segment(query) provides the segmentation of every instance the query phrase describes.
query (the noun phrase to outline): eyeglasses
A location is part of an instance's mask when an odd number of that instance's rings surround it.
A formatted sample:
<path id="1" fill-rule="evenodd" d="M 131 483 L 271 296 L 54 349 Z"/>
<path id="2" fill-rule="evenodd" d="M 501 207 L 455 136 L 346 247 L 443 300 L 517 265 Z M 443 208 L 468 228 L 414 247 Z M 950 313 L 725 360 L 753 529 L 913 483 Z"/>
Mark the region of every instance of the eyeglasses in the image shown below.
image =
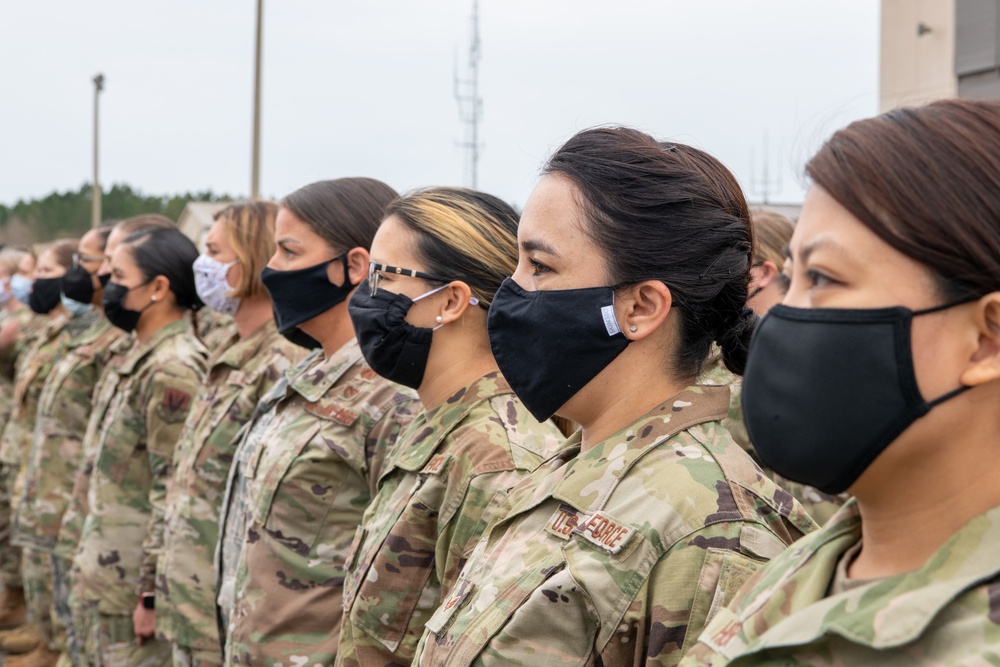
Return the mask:
<path id="1" fill-rule="evenodd" d="M 103 262 L 105 257 L 101 256 L 96 256 L 88 255 L 80 253 L 73 253 L 72 257 L 74 265 L 78 265 L 82 262 Z"/>
<path id="2" fill-rule="evenodd" d="M 435 282 L 447 283 L 451 280 L 424 272 L 381 264 L 370 260 L 368 275 L 368 281 L 370 289 L 370 295 L 374 297 L 377 292 L 380 276 L 384 273 L 413 277 Z"/>

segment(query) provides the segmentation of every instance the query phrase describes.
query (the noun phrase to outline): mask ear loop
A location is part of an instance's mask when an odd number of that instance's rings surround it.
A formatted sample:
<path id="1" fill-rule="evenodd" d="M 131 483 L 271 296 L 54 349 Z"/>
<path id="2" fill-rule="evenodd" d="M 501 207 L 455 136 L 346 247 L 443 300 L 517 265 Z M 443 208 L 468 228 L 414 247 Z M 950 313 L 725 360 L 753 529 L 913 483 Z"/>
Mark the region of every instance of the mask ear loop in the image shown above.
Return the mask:
<path id="1" fill-rule="evenodd" d="M 413 303 L 432 295 L 450 286 L 450 284 L 447 284 L 427 292 L 415 298 L 411 299 Z M 477 306 L 479 303 L 479 299 L 473 296 L 469 300 L 470 306 Z M 432 331 L 436 331 L 445 325 L 442 323 L 437 326 L 432 328 Z"/>

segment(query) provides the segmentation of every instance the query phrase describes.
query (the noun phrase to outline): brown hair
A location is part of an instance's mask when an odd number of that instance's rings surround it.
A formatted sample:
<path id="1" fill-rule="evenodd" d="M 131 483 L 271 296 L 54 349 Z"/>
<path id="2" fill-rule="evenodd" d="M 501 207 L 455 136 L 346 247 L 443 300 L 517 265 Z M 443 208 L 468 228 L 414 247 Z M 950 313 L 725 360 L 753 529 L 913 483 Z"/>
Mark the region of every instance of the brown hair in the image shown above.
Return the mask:
<path id="1" fill-rule="evenodd" d="M 560 173 L 571 179 L 582 192 L 588 234 L 603 252 L 609 268 L 609 285 L 624 285 L 658 279 L 670 289 L 681 323 L 678 350 L 670 365 L 680 378 L 697 377 L 714 341 L 719 343 L 726 367 L 740 375 L 745 365 L 747 349 L 757 318 L 746 308 L 752 252 L 752 228 L 748 207 L 737 180 L 727 168 L 709 154 L 684 144 L 662 144 L 639 130 L 617 127 L 586 130 L 575 135 L 552 156 L 545 169 L 546 173 Z"/>
<path id="2" fill-rule="evenodd" d="M 755 245 L 754 264 L 760 264 L 766 261 L 772 261 L 780 270 L 784 264 L 786 251 L 794 230 L 794 223 L 790 218 L 776 211 L 760 208 L 755 208 L 750 211 L 753 223 Z"/>
<path id="3" fill-rule="evenodd" d="M 73 267 L 73 255 L 78 252 L 78 240 L 74 239 L 59 239 L 43 247 L 39 253 L 40 255 L 46 252 L 51 252 L 57 263 L 62 267 L 68 270 Z"/>
<path id="4" fill-rule="evenodd" d="M 369 249 L 373 238 L 382 219 L 386 205 L 396 197 L 397 193 L 385 183 L 372 178 L 353 177 L 315 182 L 305 186 L 286 196 L 280 204 L 327 242 L 334 251 L 346 251 L 356 247 Z"/>
<path id="5" fill-rule="evenodd" d="M 258 200 L 230 204 L 215 214 L 214 220 L 223 223 L 227 239 L 235 254 L 241 268 L 241 279 L 228 296 L 239 298 L 252 298 L 269 295 L 260 278 L 260 274 L 275 253 L 274 230 L 278 205 L 274 202 Z"/>
<path id="6" fill-rule="evenodd" d="M 805 167 L 812 180 L 891 247 L 932 270 L 945 299 L 978 297 L 1000 288 L 1000 101 L 944 100 L 922 107 L 897 109 L 873 118 L 858 121 L 835 133 Z"/>
<path id="7" fill-rule="evenodd" d="M 26 257 L 30 257 L 34 260 L 36 257 L 33 249 L 28 246 L 20 245 L 9 245 L 0 250 L 0 266 L 11 276 L 17 273 L 18 268 L 22 260 Z"/>
<path id="8" fill-rule="evenodd" d="M 482 308 L 488 308 L 504 279 L 512 275 L 516 268 L 518 255 L 517 240 L 518 214 L 509 204 L 489 194 L 457 187 L 436 187 L 413 192 L 391 202 L 386 210 L 385 216 L 395 215 L 420 237 L 414 250 L 425 265 L 427 272 L 442 277 L 466 282 Z"/>
<path id="9" fill-rule="evenodd" d="M 153 228 L 176 228 L 176 223 L 165 216 L 160 214 L 141 214 L 124 219 L 119 222 L 114 224 L 114 229 L 119 230 L 123 237 L 131 234 L 142 229 Z"/>

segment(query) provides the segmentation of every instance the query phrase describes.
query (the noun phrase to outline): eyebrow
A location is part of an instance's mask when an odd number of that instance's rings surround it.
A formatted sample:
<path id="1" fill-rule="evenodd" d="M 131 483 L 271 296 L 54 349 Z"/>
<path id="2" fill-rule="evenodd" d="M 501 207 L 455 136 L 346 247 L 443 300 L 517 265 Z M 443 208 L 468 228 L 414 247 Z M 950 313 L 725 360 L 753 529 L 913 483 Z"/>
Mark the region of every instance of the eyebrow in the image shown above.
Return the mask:
<path id="1" fill-rule="evenodd" d="M 277 245 L 287 245 L 294 244 L 301 245 L 300 241 L 296 239 L 288 237 L 284 237 L 275 241 Z"/>
<path id="2" fill-rule="evenodd" d="M 532 240 L 526 240 L 521 242 L 521 246 L 523 250 L 528 252 L 537 251 L 543 252 L 551 255 L 558 256 L 559 254 L 552 246 L 542 241 Z"/>
<path id="3" fill-rule="evenodd" d="M 847 258 L 851 258 L 851 254 L 847 252 L 845 248 L 834 240 L 827 236 L 822 236 L 814 240 L 803 247 L 800 253 L 800 261 L 804 263 L 807 262 L 809 257 L 816 251 L 820 249 L 827 249 L 839 255 Z"/>

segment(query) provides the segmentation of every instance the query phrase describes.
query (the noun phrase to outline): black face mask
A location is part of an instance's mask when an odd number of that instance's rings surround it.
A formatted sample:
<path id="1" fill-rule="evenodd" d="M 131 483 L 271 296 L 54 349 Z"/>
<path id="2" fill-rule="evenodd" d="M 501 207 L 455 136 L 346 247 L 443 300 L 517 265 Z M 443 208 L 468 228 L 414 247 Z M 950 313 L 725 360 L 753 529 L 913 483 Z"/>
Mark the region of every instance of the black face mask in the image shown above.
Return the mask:
<path id="1" fill-rule="evenodd" d="M 414 389 L 418 388 L 422 382 L 431 346 L 434 329 L 417 327 L 404 320 L 413 303 L 442 289 L 448 285 L 429 291 L 414 299 L 381 288 L 373 297 L 365 280 L 349 301 L 349 311 L 357 338 L 363 354 L 370 367 L 382 377 Z"/>
<path id="2" fill-rule="evenodd" d="M 751 441 L 763 461 L 782 476 L 832 494 L 844 492 L 906 428 L 937 405 L 968 389 L 964 386 L 928 402 L 919 393 L 913 366 L 911 348 L 911 318 L 962 304 L 954 303 L 919 311 L 898 307 L 878 309 L 799 309 L 776 304 L 760 324 L 750 347 L 743 387 L 743 414 Z"/>
<path id="3" fill-rule="evenodd" d="M 34 281 L 29 298 L 28 304 L 32 311 L 38 314 L 49 314 L 60 302 L 60 294 L 61 278 L 39 278 Z"/>
<path id="4" fill-rule="evenodd" d="M 265 267 L 261 274 L 261 279 L 271 296 L 279 332 L 285 333 L 327 311 L 346 300 L 354 286 L 349 281 L 347 253 L 329 260 L 300 270 L 280 271 Z M 336 286 L 330 282 L 327 271 L 328 264 L 339 260 L 343 263 L 345 280 L 344 285 Z"/>
<path id="5" fill-rule="evenodd" d="M 546 420 L 622 353 L 631 341 L 620 330 L 614 312 L 614 288 L 610 286 L 571 290 L 525 291 L 508 277 L 495 295 L 489 311 L 488 328 L 492 351 L 501 371 L 527 409 L 540 421 Z"/>
<path id="6" fill-rule="evenodd" d="M 110 273 L 106 274 L 98 274 L 98 280 L 102 288 L 106 288 L 109 282 L 111 277 Z"/>
<path id="7" fill-rule="evenodd" d="M 129 310 L 124 307 L 123 302 L 130 291 L 148 284 L 148 282 L 140 284 L 133 288 L 128 288 L 118 283 L 110 282 L 105 288 L 102 297 L 102 302 L 105 315 L 111 324 L 127 332 L 134 331 L 143 312 L 151 306 L 152 302 L 139 311 Z"/>
<path id="8" fill-rule="evenodd" d="M 284 332 L 279 332 L 285 339 L 294 344 L 308 350 L 314 350 L 322 347 L 321 343 L 296 327 Z M 272 309 L 274 313 L 274 318 L 277 322 L 277 312 L 272 302 Z"/>
<path id="9" fill-rule="evenodd" d="M 62 294 L 69 299 L 86 304 L 92 303 L 95 290 L 93 284 L 93 278 L 81 265 L 76 265 L 68 270 L 62 279 Z"/>

